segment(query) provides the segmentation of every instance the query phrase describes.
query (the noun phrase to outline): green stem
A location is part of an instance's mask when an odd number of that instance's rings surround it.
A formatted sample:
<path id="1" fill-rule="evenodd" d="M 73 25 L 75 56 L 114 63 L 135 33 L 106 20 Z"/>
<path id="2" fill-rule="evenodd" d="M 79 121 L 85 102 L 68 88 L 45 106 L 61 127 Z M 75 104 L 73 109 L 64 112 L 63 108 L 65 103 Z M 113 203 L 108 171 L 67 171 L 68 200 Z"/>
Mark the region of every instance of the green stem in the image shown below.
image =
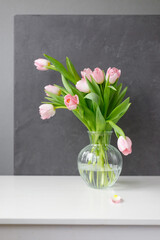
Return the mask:
<path id="1" fill-rule="evenodd" d="M 54 108 L 57 109 L 61 109 L 59 108 L 67 109 L 67 107 L 63 106 L 58 106 Z"/>
<path id="2" fill-rule="evenodd" d="M 109 141 L 109 137 L 105 136 L 105 137 L 98 133 L 92 136 L 91 137 L 91 141 L 93 145 L 92 146 L 91 153 L 93 153 L 93 156 L 97 155 L 97 163 L 93 163 L 93 159 L 87 164 L 89 164 L 95 165 L 95 170 L 92 170 L 92 167 L 88 172 L 88 183 L 99 188 L 107 187 L 108 185 L 114 181 L 115 177 L 114 169 L 112 167 L 109 163 L 108 155 L 109 147 L 108 148 Z"/>

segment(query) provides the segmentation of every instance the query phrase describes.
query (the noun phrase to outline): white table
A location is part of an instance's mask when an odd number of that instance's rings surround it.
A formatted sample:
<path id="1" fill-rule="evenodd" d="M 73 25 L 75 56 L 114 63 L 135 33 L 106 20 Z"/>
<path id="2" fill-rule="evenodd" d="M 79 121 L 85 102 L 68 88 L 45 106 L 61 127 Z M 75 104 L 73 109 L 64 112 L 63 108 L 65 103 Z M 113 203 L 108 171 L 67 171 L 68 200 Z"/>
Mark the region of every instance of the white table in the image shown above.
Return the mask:
<path id="1" fill-rule="evenodd" d="M 106 190 L 97 190 L 87 187 L 80 177 L 69 176 L 0 176 L 0 240 L 57 240 L 61 239 L 68 240 L 91 240 L 116 239 L 121 240 L 130 239 L 160 240 L 160 177 L 121 177 L 114 187 Z M 115 194 L 120 195 L 124 201 L 119 204 L 113 204 L 110 197 Z"/>

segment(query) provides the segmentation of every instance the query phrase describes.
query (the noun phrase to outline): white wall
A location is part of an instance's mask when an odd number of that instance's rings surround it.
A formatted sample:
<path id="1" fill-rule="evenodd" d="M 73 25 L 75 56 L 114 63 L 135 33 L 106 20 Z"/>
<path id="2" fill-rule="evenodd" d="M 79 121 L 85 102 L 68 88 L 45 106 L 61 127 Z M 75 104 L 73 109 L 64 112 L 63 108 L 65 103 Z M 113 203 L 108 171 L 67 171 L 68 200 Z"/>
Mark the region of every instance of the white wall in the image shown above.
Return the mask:
<path id="1" fill-rule="evenodd" d="M 13 174 L 13 168 L 14 164 L 13 159 L 13 131 L 14 133 L 13 124 L 13 112 L 14 114 L 13 105 L 14 107 L 13 98 L 13 87 L 14 63 L 13 59 L 14 49 L 14 24 L 13 19 L 14 15 L 19 14 L 160 14 L 160 0 L 27 0 L 0 0 L 0 51 L 1 55 L 0 60 L 0 84 L 1 82 L 0 105 L 0 175 L 8 175 Z"/>

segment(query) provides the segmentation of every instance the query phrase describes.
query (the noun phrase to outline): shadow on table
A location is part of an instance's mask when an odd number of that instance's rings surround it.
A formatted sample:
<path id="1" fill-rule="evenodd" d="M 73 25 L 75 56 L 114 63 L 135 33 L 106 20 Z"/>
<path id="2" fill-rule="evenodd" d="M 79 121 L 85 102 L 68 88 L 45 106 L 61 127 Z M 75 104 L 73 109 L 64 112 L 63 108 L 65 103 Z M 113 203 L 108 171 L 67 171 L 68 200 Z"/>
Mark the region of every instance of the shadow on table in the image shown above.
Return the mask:
<path id="1" fill-rule="evenodd" d="M 142 189 L 150 188 L 151 185 L 153 185 L 153 182 L 148 179 L 150 178 L 154 178 L 152 177 L 144 177 L 146 176 L 142 177 L 144 178 L 136 176 L 134 177 L 130 177 L 128 180 L 128 177 L 120 178 L 117 182 L 112 188 L 115 190 L 129 190 L 127 191 L 131 190 L 131 191 L 135 189 L 139 189 L 144 188 Z"/>

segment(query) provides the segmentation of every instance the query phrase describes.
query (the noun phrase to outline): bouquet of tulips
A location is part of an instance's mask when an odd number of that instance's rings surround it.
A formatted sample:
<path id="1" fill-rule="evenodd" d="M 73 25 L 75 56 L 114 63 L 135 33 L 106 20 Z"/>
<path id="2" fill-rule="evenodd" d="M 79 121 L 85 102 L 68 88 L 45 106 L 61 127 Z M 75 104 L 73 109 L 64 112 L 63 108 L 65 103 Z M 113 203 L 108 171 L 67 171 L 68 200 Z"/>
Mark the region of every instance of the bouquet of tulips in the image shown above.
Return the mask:
<path id="1" fill-rule="evenodd" d="M 44 55 L 45 59 L 38 59 L 34 61 L 34 65 L 41 71 L 51 70 L 58 71 L 61 75 L 63 86 L 55 85 L 49 85 L 45 86 L 46 99 L 49 102 L 45 102 L 38 108 L 42 119 L 48 119 L 55 115 L 57 109 L 62 108 L 70 110 L 86 127 L 91 132 L 99 132 L 110 131 L 113 129 L 118 139 L 117 143 L 119 150 L 125 155 L 132 153 L 132 143 L 129 137 L 125 136 L 124 132 L 117 124 L 118 122 L 127 111 L 131 104 L 129 98 L 124 99 L 127 90 L 126 86 L 122 91 L 122 83 L 118 83 L 122 71 L 114 67 L 114 68 L 109 67 L 106 73 L 98 67 L 93 71 L 89 68 L 85 68 L 81 73 L 81 78 L 79 75 L 70 59 L 66 57 L 66 68 L 57 60 L 45 54 Z M 95 143 L 99 140 L 96 138 Z"/>

